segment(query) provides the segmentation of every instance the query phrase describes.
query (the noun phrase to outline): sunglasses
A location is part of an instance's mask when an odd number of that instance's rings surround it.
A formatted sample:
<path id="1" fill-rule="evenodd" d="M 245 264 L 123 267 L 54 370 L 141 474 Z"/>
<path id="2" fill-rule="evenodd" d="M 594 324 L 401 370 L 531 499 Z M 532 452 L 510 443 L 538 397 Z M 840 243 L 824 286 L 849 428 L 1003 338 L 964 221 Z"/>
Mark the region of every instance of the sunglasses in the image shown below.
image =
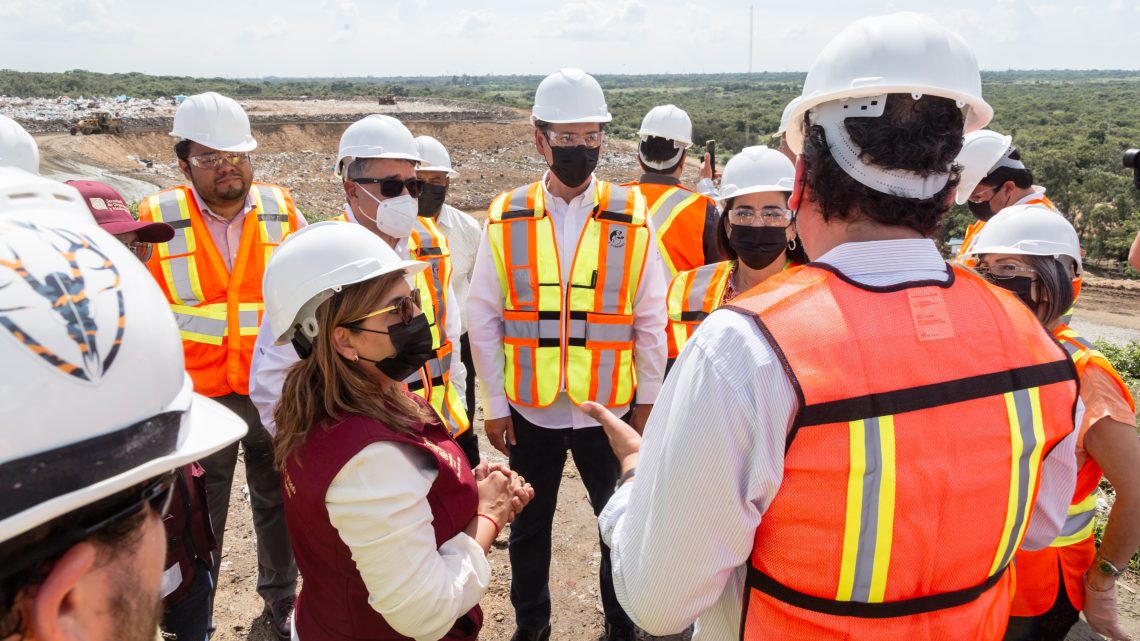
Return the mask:
<path id="1" fill-rule="evenodd" d="M 99 532 L 139 514 L 148 506 L 163 520 L 168 515 L 172 502 L 176 471 L 170 471 L 140 486 L 136 493 L 129 489 L 122 492 L 124 498 L 109 516 L 89 525 L 81 525 L 63 534 L 53 542 L 46 542 L 24 558 L 0 570 L 0 579 L 6 578 L 51 558 Z"/>
<path id="2" fill-rule="evenodd" d="M 191 165 L 199 168 L 216 170 L 227 163 L 236 167 L 249 162 L 250 157 L 248 153 L 209 153 L 188 158 Z"/>
<path id="3" fill-rule="evenodd" d="M 419 289 L 415 289 L 409 296 L 404 296 L 397 300 L 394 304 L 372 312 L 344 323 L 340 326 L 355 329 L 380 333 L 388 333 L 386 332 L 376 332 L 376 330 L 367 330 L 355 326 L 369 318 L 394 311 L 398 312 L 400 318 L 403 324 L 409 324 L 416 315 L 420 306 L 421 298 Z"/>
<path id="4" fill-rule="evenodd" d="M 406 180 L 391 178 L 359 178 L 351 181 L 359 185 L 366 185 L 373 184 L 380 185 L 380 192 L 383 197 L 388 198 L 394 198 L 401 195 L 406 189 L 411 197 L 418 198 L 422 190 L 424 181 L 417 178 L 411 178 Z"/>
<path id="5" fill-rule="evenodd" d="M 138 241 L 134 241 L 129 243 L 125 243 L 126 247 L 140 260 L 145 263 L 149 260 L 153 252 L 153 244 L 148 242 Z"/>

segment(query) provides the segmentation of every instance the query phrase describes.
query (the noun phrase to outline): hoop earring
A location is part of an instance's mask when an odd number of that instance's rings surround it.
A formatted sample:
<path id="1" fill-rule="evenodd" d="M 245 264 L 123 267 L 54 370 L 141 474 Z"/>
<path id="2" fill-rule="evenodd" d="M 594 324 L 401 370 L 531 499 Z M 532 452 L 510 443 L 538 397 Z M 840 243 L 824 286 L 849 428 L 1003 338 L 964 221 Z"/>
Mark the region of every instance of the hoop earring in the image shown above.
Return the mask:
<path id="1" fill-rule="evenodd" d="M 788 251 L 793 251 L 799 246 L 798 240 L 798 235 L 788 242 Z"/>

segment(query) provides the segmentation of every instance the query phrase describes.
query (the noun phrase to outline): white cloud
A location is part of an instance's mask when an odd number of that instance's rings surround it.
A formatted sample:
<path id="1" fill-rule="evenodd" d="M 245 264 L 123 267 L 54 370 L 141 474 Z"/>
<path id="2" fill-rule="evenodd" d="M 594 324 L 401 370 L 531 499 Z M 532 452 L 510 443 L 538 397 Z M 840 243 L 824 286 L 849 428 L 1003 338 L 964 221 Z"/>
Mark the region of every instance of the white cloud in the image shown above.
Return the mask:
<path id="1" fill-rule="evenodd" d="M 598 0 L 584 0 L 563 4 L 558 11 L 540 23 L 539 33 L 546 37 L 586 41 L 601 41 L 626 40 L 644 31 L 649 12 L 648 8 L 639 0 L 620 0 L 616 2 L 605 2 Z"/>
<path id="2" fill-rule="evenodd" d="M 455 17 L 444 22 L 438 29 L 443 33 L 453 35 L 478 35 L 495 26 L 497 21 L 496 16 L 488 11 L 480 10 L 462 10 Z"/>

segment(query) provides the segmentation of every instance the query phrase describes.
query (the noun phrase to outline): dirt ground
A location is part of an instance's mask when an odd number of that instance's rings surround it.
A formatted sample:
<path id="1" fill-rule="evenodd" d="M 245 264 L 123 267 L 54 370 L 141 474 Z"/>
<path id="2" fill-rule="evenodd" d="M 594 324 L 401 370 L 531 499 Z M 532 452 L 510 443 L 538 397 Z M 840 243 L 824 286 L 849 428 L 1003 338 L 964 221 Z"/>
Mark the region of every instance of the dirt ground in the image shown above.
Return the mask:
<path id="1" fill-rule="evenodd" d="M 456 120 L 455 105 L 422 105 L 393 114 L 402 117 L 415 134 L 429 134 L 444 142 L 461 177 L 453 180 L 449 202 L 481 218 L 492 198 L 501 191 L 533 180 L 545 169 L 533 146 L 533 129 L 520 113 L 513 119 L 490 121 L 477 113 L 468 121 Z M 299 107 L 269 100 L 249 105 L 259 146 L 254 156 L 256 179 L 286 186 L 311 221 L 337 214 L 343 203 L 342 187 L 332 171 L 338 139 L 346 123 L 319 122 L 328 109 L 344 111 L 344 107 L 311 101 Z M 94 178 L 113 183 L 132 202 L 154 191 L 183 182 L 174 161 L 173 142 L 164 129 L 135 130 L 116 136 L 36 135 L 42 151 L 44 173 L 59 178 Z M 553 603 L 553 639 L 588 640 L 601 636 L 604 624 L 597 587 L 599 552 L 595 519 L 572 462 L 566 468 L 555 525 L 551 588 Z M 244 469 L 239 462 L 215 611 L 218 641 L 273 641 L 255 590 L 257 572 L 255 546 L 248 503 L 242 491 Z M 1140 283 L 1092 275 L 1086 278 L 1074 325 L 1087 336 L 1117 341 L 1140 340 Z M 481 638 L 495 641 L 509 639 L 514 624 L 509 599 L 509 564 L 504 535 L 490 556 L 494 574 L 493 586 L 482 602 L 487 620 Z M 639 174 L 631 142 L 610 140 L 598 172 L 603 178 L 625 182 Z M 1140 581 L 1130 575 L 1119 590 L 1125 629 L 1140 638 Z M 486 443 L 480 419 L 475 423 L 485 457 L 493 461 L 504 459 Z M 1099 638 L 1081 624 L 1068 638 L 1083 641 Z M 445 120 L 417 120 L 417 114 L 432 114 L 453 110 Z M 286 117 L 290 108 L 302 122 L 263 122 Z M 691 162 L 685 182 L 695 182 L 695 167 Z M 676 635 L 668 641 L 687 639 L 688 635 Z M 377 110 L 361 108 L 360 114 Z"/>

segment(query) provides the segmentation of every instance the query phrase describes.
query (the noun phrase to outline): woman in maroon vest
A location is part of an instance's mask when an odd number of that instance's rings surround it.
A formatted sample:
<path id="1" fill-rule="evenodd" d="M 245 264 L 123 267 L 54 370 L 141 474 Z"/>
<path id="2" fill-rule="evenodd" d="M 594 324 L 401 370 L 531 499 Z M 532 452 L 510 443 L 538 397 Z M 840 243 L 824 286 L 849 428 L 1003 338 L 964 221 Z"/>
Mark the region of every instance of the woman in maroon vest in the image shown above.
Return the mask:
<path id="1" fill-rule="evenodd" d="M 400 383 L 432 356 L 432 333 L 409 282 L 426 264 L 402 260 L 376 236 L 354 224 L 329 222 L 309 226 L 281 245 L 267 269 L 264 284 L 268 322 L 279 342 L 291 341 L 304 358 L 289 370 L 276 412 L 276 457 L 282 472 L 287 523 L 304 584 L 296 605 L 294 638 L 309 641 L 425 639 L 475 640 L 483 622 L 478 602 L 489 586 L 490 570 L 486 555 L 500 530 L 534 494 L 525 481 L 505 468 L 471 470 L 462 452 L 428 404 Z"/>

